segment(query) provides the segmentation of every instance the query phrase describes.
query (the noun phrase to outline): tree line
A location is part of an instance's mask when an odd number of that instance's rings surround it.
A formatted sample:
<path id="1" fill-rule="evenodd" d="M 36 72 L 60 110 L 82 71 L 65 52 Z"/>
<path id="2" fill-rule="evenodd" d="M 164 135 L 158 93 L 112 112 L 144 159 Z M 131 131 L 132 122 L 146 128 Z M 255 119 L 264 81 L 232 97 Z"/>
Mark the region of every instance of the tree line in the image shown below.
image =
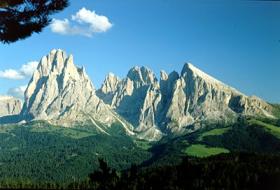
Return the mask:
<path id="1" fill-rule="evenodd" d="M 48 184 L 33 184 L 27 181 L 14 182 L 14 184 L 0 183 L 0 188 L 11 187 L 9 188 L 60 189 L 82 189 L 105 190 L 116 190 L 123 189 L 136 190 L 159 189 L 166 190 L 201 189 L 266 189 L 273 190 L 279 189 L 280 185 L 280 155 L 265 155 L 249 153 L 231 153 L 229 154 L 223 154 L 206 158 L 201 158 L 185 157 L 180 164 L 174 165 L 143 168 L 133 165 L 129 169 L 122 171 L 118 171 L 109 167 L 107 163 L 103 159 L 99 159 L 99 168 L 88 175 L 88 179 L 78 182 L 73 182 L 64 187 L 59 184 L 46 183 Z"/>

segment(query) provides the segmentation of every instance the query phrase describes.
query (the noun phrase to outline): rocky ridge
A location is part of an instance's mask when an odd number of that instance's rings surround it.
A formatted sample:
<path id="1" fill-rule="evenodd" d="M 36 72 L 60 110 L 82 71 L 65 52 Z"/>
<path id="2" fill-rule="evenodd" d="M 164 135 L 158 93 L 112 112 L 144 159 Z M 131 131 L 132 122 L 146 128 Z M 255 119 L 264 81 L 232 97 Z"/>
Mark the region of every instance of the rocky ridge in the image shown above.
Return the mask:
<path id="1" fill-rule="evenodd" d="M 135 127 L 135 131 L 138 133 L 138 137 L 153 140 L 157 140 L 161 138 L 163 134 L 156 124 L 155 112 L 157 111 L 157 107 L 160 101 L 161 97 L 159 90 L 159 84 L 154 73 L 149 69 L 145 67 L 138 67 L 136 66 L 129 70 L 127 77 L 122 80 L 117 79 L 115 75 L 113 80 L 109 80 L 111 75 L 107 76 L 101 88 L 97 91 L 97 95 L 113 108 L 119 114 L 129 122 Z M 114 86 L 108 91 L 104 91 L 105 86 Z M 110 81 L 116 81 L 109 85 Z"/>
<path id="2" fill-rule="evenodd" d="M 14 115 L 18 115 L 20 112 L 22 108 L 22 104 L 21 100 L 15 98 L 10 96 L 0 96 L 0 117 Z"/>
<path id="3" fill-rule="evenodd" d="M 122 79 L 111 73 L 106 77 L 100 89 L 96 90 L 93 85 L 84 68 L 75 67 L 72 55 L 67 56 L 65 52 L 61 50 L 52 50 L 48 55 L 43 57 L 32 77 L 25 92 L 25 98 L 22 110 L 18 101 L 7 97 L 0 99 L 0 105 L 6 109 L 1 110 L 0 115 L 14 115 L 19 114 L 19 117 L 14 118 L 14 121 L 23 121 L 44 120 L 56 125 L 60 125 L 66 127 L 90 125 L 95 127 L 98 131 L 109 135 L 108 129 L 116 123 L 122 126 L 128 135 L 137 135 L 138 138 L 154 141 L 158 140 L 165 135 L 180 135 L 200 129 L 206 124 L 213 123 L 231 123 L 236 121 L 239 117 L 246 116 L 252 116 L 273 117 L 273 110 L 272 106 L 259 98 L 255 97 L 248 97 L 237 90 L 225 84 L 205 73 L 189 63 L 185 64 L 180 74 L 175 71 L 168 74 L 164 71 L 160 71 L 160 77 L 159 81 L 153 71 L 146 67 L 140 67 L 136 66 L 129 70 L 126 77 Z M 7 121 L 11 117 L 7 117 L 2 120 Z"/>
<path id="4" fill-rule="evenodd" d="M 264 101 L 256 97 L 248 97 L 235 89 L 223 83 L 200 70 L 188 62 L 184 66 L 180 74 L 174 71 L 169 74 L 161 70 L 159 83 L 153 71 L 145 67 L 135 67 L 130 70 L 125 78 L 121 80 L 115 76 L 113 80 L 107 80 L 111 77 L 107 76 L 102 86 L 98 91 L 98 96 L 102 99 L 121 115 L 135 126 L 135 130 L 139 132 L 141 137 L 148 138 L 159 139 L 165 134 L 172 134 L 179 135 L 196 130 L 202 127 L 204 123 L 219 122 L 227 123 L 236 121 L 239 116 L 258 116 L 272 117 L 272 107 Z M 104 90 L 106 86 L 111 86 L 110 90 L 106 91 Z M 114 80 L 114 83 L 109 82 Z"/>
<path id="5" fill-rule="evenodd" d="M 67 56 L 65 52 L 61 50 L 52 50 L 48 55 L 43 57 L 40 62 L 37 69 L 34 73 L 32 79 L 31 79 L 25 92 L 25 100 L 21 114 L 21 117 L 27 120 L 46 120 L 54 124 L 66 126 L 80 125 L 86 123 L 92 123 L 100 132 L 107 133 L 103 126 L 111 126 L 112 124 L 117 122 L 121 124 L 129 134 L 132 134 L 131 130 L 131 126 L 122 121 L 122 119 L 96 96 L 94 87 L 84 68 L 77 68 L 74 64 L 72 55 Z"/>

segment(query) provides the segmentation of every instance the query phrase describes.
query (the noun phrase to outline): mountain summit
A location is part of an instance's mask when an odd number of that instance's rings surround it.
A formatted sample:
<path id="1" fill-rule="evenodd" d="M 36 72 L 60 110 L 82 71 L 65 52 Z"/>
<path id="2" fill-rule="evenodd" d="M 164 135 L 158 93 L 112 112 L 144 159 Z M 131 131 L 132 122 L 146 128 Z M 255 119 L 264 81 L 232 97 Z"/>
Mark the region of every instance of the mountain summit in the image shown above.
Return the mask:
<path id="1" fill-rule="evenodd" d="M 220 122 L 229 123 L 236 121 L 238 117 L 251 115 L 254 116 L 258 115 L 268 117 L 273 117 L 272 112 L 272 107 L 264 101 L 255 97 L 249 97 L 200 70 L 188 62 L 184 66 L 180 74 L 174 71 L 168 75 L 165 71 L 161 71 L 161 78 L 159 82 L 151 70 L 144 67 L 135 67 L 130 70 L 126 78 L 119 80 L 113 84 L 109 84 L 110 81 L 106 80 L 98 92 L 99 97 L 103 99 L 123 117 L 135 126 L 135 130 L 139 132 L 143 138 L 159 138 L 164 134 L 174 134 L 178 135 L 193 131 L 201 128 L 203 124 Z M 105 91 L 105 86 L 114 86 L 109 92 Z"/>
<path id="2" fill-rule="evenodd" d="M 21 114 L 22 118 L 26 120 L 46 120 L 52 123 L 67 126 L 73 126 L 77 124 L 93 124 L 100 132 L 107 132 L 102 126 L 109 126 L 115 123 L 120 123 L 128 130 L 127 126 L 118 118 L 117 114 L 113 111 L 96 96 L 94 86 L 86 73 L 84 68 L 79 68 L 74 65 L 72 55 L 67 56 L 65 52 L 61 50 L 53 50 L 47 55 L 42 58 L 25 92 L 25 102 Z"/>

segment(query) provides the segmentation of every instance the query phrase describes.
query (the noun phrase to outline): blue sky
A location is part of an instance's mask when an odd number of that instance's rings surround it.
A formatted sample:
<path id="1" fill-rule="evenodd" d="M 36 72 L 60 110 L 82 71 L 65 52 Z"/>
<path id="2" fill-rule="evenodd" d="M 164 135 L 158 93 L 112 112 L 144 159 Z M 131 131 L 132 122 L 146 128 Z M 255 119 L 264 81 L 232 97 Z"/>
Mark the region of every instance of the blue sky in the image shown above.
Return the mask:
<path id="1" fill-rule="evenodd" d="M 175 70 L 180 72 L 185 62 L 190 62 L 202 70 L 227 84 L 231 85 L 247 95 L 256 95 L 268 101 L 280 103 L 280 2 L 250 1 L 221 1 L 207 0 L 203 1 L 165 0 L 124 0 L 120 1 L 112 0 L 88 0 L 78 1 L 70 0 L 71 5 L 62 12 L 51 16 L 58 20 L 68 19 L 73 24 L 71 17 L 84 7 L 88 10 L 107 17 L 112 26 L 107 28 L 105 32 L 93 32 L 91 37 L 80 35 L 76 32 L 71 35 L 63 35 L 52 32 L 51 27 L 46 27 L 42 33 L 33 35 L 31 38 L 8 45 L 0 44 L 0 71 L 11 69 L 19 70 L 25 64 L 31 61 L 39 61 L 42 56 L 47 54 L 53 49 L 59 48 L 74 55 L 75 64 L 85 67 L 95 86 L 99 87 L 106 74 L 112 72 L 123 78 L 130 68 L 136 65 L 143 65 L 153 69 L 158 76 L 160 70 L 164 69 L 168 72 Z M 5 94 L 10 90 L 27 84 L 30 78 L 22 73 L 24 79 L 13 80 L 0 78 L 0 94 Z"/>

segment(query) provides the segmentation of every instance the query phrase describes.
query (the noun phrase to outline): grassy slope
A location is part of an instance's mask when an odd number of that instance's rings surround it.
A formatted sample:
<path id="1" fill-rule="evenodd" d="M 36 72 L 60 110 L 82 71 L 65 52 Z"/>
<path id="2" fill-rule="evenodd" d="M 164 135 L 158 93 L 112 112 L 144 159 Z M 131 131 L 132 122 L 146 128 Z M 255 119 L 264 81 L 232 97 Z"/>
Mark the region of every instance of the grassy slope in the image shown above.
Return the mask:
<path id="1" fill-rule="evenodd" d="M 188 156 L 202 157 L 206 157 L 223 153 L 229 153 L 230 151 L 224 148 L 219 147 L 215 147 L 207 146 L 203 144 L 193 144 L 189 146 L 182 152 L 185 152 Z M 206 137 L 213 136 L 218 136 L 222 135 L 230 130 L 230 127 L 225 127 L 227 128 L 218 128 L 203 132 L 198 136 L 196 140 L 199 141 L 204 141 L 202 140 Z"/>
<path id="2" fill-rule="evenodd" d="M 0 134 L 12 134 L 12 131 L 18 126 L 14 125 L 10 125 L 12 126 L 0 126 Z"/>
<path id="3" fill-rule="evenodd" d="M 194 144 L 186 148 L 185 153 L 190 156 L 201 157 L 206 157 L 223 153 L 229 153 L 230 151 L 224 148 L 214 147 L 207 147 L 206 145 L 198 144 Z"/>
<path id="4" fill-rule="evenodd" d="M 180 158 L 187 154 L 201 157 L 228 152 L 252 152 L 270 154 L 280 154 L 280 141 L 278 137 L 279 129 L 277 121 L 268 119 L 256 122 L 250 122 L 250 120 L 245 119 L 226 127 L 224 126 L 212 125 L 187 135 L 173 138 L 165 138 L 163 139 L 152 147 L 153 157 L 148 161 L 144 163 L 147 165 L 163 165 L 167 163 L 172 165 L 180 160 Z"/>
<path id="5" fill-rule="evenodd" d="M 231 129 L 228 127 L 224 128 L 219 128 L 210 130 L 205 132 L 201 134 L 198 138 L 199 141 L 203 140 L 204 137 L 210 136 L 214 136 L 221 135 L 229 131 Z"/>
<path id="6" fill-rule="evenodd" d="M 272 104 L 273 108 L 274 106 L 273 114 L 280 119 L 280 104 Z"/>
<path id="7" fill-rule="evenodd" d="M 249 122 L 250 125 L 256 125 L 261 127 L 265 129 L 265 131 L 269 132 L 272 136 L 273 135 L 279 139 L 280 139 L 280 127 L 267 123 L 264 122 L 256 119 L 250 119 Z"/>
<path id="8" fill-rule="evenodd" d="M 67 137 L 75 139 L 81 139 L 87 137 L 93 136 L 97 134 L 92 131 L 83 130 L 77 129 L 68 128 L 54 127 L 35 127 L 31 128 L 30 132 L 37 133 L 46 133 L 59 135 L 63 137 Z"/>
<path id="9" fill-rule="evenodd" d="M 147 140 L 138 139 L 134 139 L 134 143 L 138 146 L 137 147 L 144 149 L 142 150 L 148 150 L 153 146 L 153 142 L 145 141 Z"/>

